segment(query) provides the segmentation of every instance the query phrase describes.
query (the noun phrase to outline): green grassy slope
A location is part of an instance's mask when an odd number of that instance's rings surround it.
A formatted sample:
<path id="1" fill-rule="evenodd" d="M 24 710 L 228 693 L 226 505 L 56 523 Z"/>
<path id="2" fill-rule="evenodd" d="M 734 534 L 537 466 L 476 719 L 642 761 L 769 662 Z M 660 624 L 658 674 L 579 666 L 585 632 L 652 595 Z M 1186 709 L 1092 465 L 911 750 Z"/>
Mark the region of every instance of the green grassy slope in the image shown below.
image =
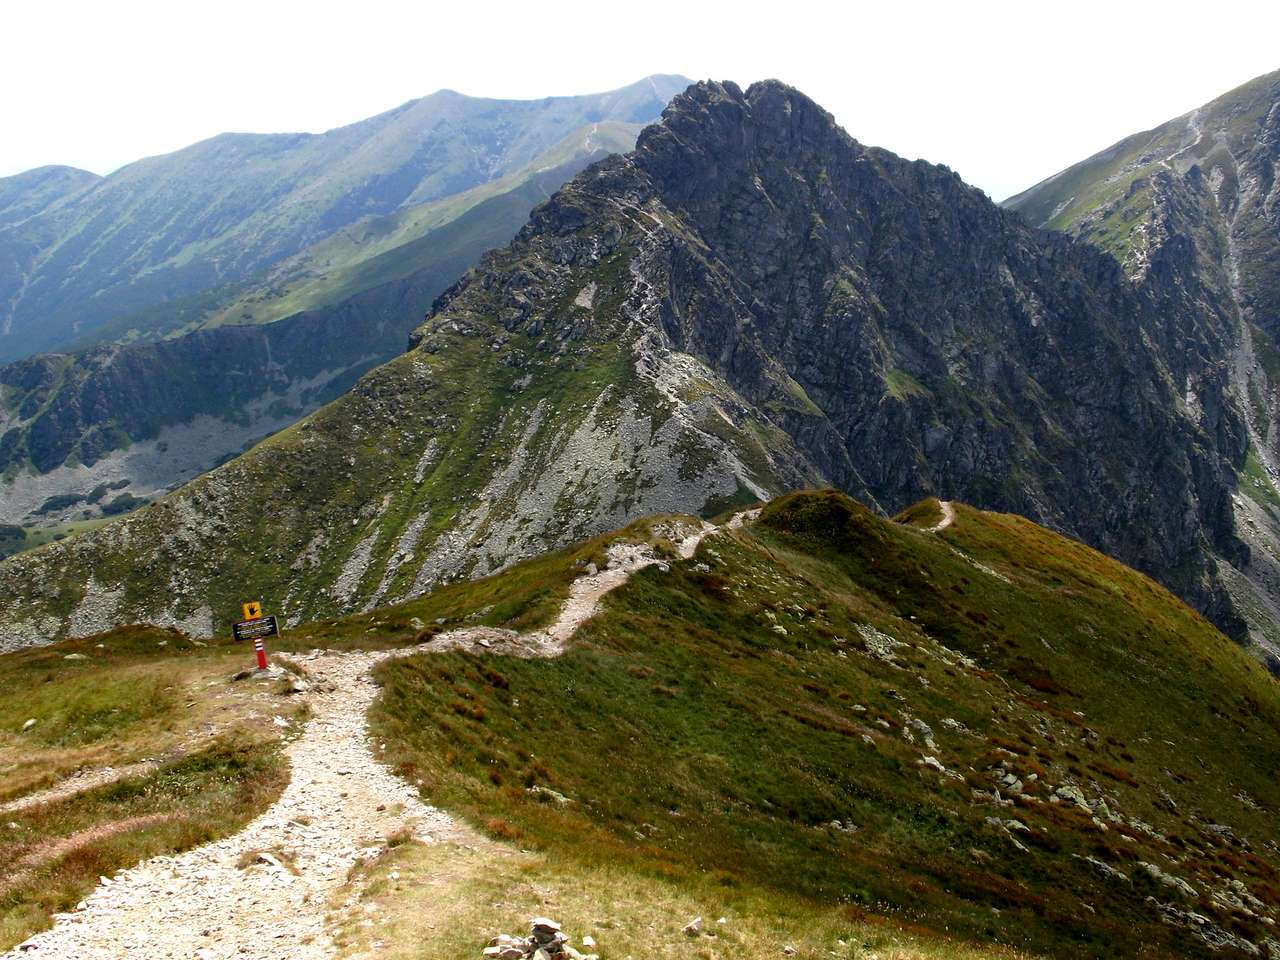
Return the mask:
<path id="1" fill-rule="evenodd" d="M 1150 177 L 1163 172 L 1182 173 L 1197 164 L 1225 207 L 1233 203 L 1237 190 L 1237 161 L 1254 149 L 1260 126 L 1273 107 L 1280 82 L 1280 71 L 1256 78 L 1192 112 L 1150 130 L 1129 137 L 1003 202 L 1035 225 L 1082 234 L 1123 260 L 1135 249 L 1147 244 L 1146 225 L 1153 208 Z"/>
<path id="2" fill-rule="evenodd" d="M 471 98 L 446 89 L 357 123 L 320 134 L 222 134 L 179 151 L 131 163 L 64 202 L 42 207 L 37 215 L 0 234 L 0 330 L 0 359 L 12 360 L 36 352 L 63 349 L 105 323 L 186 296 L 252 276 L 346 226 L 459 193 L 524 166 L 573 131 L 599 121 L 648 122 L 656 118 L 669 98 L 688 84 L 682 77 L 656 76 L 608 93 L 524 101 Z"/>
<path id="3" fill-rule="evenodd" d="M 90 187 L 100 179 L 97 175 L 80 169 L 64 166 L 45 166 L 0 179 L 0 227 L 12 226 L 74 196 Z"/>
<path id="4" fill-rule="evenodd" d="M 128 341 L 159 336 L 174 336 L 190 330 L 232 324 L 261 324 L 339 303 L 378 286 L 413 278 L 417 287 L 432 287 L 426 302 L 405 307 L 406 326 L 413 324 L 439 292 L 474 264 L 483 251 L 505 245 L 526 221 L 529 211 L 587 165 L 611 153 L 630 151 L 642 125 L 605 121 L 576 130 L 520 169 L 465 191 L 382 216 L 363 219 L 328 236 L 255 277 L 116 320 L 96 334 Z"/>
<path id="5" fill-rule="evenodd" d="M 981 942 L 997 941 L 1057 957 L 1230 956 L 1244 941 L 1264 945 L 1280 912 L 1276 810 L 1280 808 L 1280 701 L 1274 680 L 1202 618 L 1141 574 L 1017 517 L 957 508 L 958 520 L 940 535 L 921 530 L 939 516 L 927 501 L 894 522 L 881 519 L 837 493 L 784 496 L 745 531 L 706 540 L 694 560 L 646 570 L 605 599 L 605 613 L 584 625 L 567 655 L 547 662 L 458 655 L 420 656 L 386 664 L 374 723 L 393 757 L 435 803 L 466 814 L 490 833 L 590 869 L 629 870 L 643 883 L 702 889 L 707 882 L 786 903 L 835 906 Z M 1184 894 L 1139 863 L 1189 883 Z"/>

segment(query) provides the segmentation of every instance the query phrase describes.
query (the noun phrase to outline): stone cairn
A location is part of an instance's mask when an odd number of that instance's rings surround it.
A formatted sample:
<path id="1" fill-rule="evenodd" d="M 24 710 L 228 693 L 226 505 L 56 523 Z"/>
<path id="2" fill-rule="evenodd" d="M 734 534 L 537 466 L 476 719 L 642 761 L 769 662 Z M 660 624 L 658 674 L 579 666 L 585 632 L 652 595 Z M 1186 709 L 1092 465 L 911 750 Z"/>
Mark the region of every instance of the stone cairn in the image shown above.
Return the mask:
<path id="1" fill-rule="evenodd" d="M 543 917 L 536 917 L 531 922 L 530 934 L 526 937 L 516 937 L 506 934 L 501 934 L 493 938 L 483 952 L 484 960 L 599 960 L 596 954 L 584 954 L 575 949 L 556 921 Z M 584 937 L 582 947 L 589 949 L 596 945 L 591 937 Z"/>

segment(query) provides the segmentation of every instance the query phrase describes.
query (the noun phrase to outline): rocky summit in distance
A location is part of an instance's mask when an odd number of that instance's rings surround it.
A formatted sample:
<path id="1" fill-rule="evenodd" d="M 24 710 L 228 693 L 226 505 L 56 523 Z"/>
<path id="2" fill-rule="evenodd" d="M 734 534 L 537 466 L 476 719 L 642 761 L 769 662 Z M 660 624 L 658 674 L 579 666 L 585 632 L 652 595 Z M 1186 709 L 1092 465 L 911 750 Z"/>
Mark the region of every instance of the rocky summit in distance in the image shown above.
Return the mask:
<path id="1" fill-rule="evenodd" d="M 700 82 L 676 97 L 631 153 L 592 165 L 539 208 L 511 245 L 490 255 L 440 298 L 406 354 L 364 375 L 352 391 L 304 421 L 144 510 L 88 534 L 0 563 L 0 617 L 9 646 L 140 620 L 176 624 L 200 634 L 225 630 L 248 586 L 290 624 L 411 596 L 662 510 L 710 514 L 796 487 L 831 483 L 890 513 L 931 493 L 1021 514 L 1093 544 L 1153 575 L 1237 637 L 1244 627 L 1215 570 L 1218 557 L 1237 563 L 1246 551 L 1234 530 L 1232 496 L 1249 439 L 1223 366 L 1223 312 L 1188 258 L 1168 250 L 1143 282 L 1132 282 L 1112 257 L 1084 242 L 1032 228 L 942 167 L 862 146 L 803 94 L 774 80 L 742 90 L 730 83 Z"/>

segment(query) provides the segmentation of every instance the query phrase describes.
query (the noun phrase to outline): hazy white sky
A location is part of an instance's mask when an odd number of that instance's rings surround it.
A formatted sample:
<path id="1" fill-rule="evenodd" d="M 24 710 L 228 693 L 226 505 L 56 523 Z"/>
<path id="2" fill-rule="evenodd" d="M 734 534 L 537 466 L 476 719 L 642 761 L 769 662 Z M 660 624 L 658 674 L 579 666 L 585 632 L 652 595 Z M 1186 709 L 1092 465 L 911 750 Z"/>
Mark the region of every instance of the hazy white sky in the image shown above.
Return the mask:
<path id="1" fill-rule="evenodd" d="M 0 59 L 1 105 L 0 176 L 48 163 L 65 163 L 104 173 L 142 156 L 166 152 L 223 131 L 319 131 L 363 118 L 445 86 L 477 96 L 528 98 L 606 90 L 658 71 L 747 83 L 772 76 L 796 86 L 821 103 L 860 141 L 948 165 L 998 200 L 1127 135 L 1174 117 L 1261 73 L 1280 69 L 1280 3 L 1219 0 L 1209 5 L 1162 2 L 837 2 L 699 3 L 695 0 L 466 2 L 295 2 L 223 0 L 218 1 L 6 3 Z"/>

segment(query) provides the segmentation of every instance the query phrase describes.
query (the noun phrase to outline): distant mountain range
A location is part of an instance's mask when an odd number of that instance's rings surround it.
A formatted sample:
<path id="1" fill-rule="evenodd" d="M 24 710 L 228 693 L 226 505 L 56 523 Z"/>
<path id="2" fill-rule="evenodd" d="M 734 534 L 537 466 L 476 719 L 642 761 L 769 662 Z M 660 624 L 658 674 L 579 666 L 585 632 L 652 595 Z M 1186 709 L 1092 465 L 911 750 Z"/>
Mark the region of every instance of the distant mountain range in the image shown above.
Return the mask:
<path id="1" fill-rule="evenodd" d="M 119 331 L 123 319 L 184 296 L 249 277 L 365 218 L 386 216 L 466 191 L 525 166 L 570 134 L 601 121 L 647 122 L 687 80 L 657 75 L 612 93 L 531 101 L 479 99 L 444 90 L 356 124 L 319 134 L 224 134 L 168 155 L 139 160 L 104 178 L 56 167 L 0 181 L 0 361 L 90 342 L 110 323 Z M 154 332 L 142 321 L 134 333 L 146 337 Z"/>
<path id="2" fill-rule="evenodd" d="M 90 335 L 104 344 L 70 353 L 42 354 L 0 366 L 0 523 L 42 527 L 96 517 L 111 502 L 93 494 L 105 484 L 135 500 L 154 496 L 214 465 L 338 395 L 365 370 L 396 355 L 435 297 L 491 248 L 507 243 L 535 206 L 581 168 L 613 152 L 630 150 L 641 125 L 607 116 L 655 118 L 664 103 L 657 98 L 676 78 L 654 77 L 614 94 L 531 103 L 471 100 L 455 94 L 426 99 L 451 106 L 430 135 L 469 143 L 502 129 L 491 166 L 497 169 L 574 118 L 603 115 L 562 137 L 524 165 L 454 194 L 357 219 L 250 277 L 165 300 L 140 313 L 100 322 Z M 51 210 L 64 202 L 85 209 L 99 202 L 95 177 L 65 168 L 45 168 L 0 181 L 0 207 L 6 224 L 31 224 L 32 208 Z M 211 146 L 147 162 L 170 176 L 195 176 L 182 158 L 205 157 Z M 392 134 L 412 136 L 417 127 L 376 117 L 380 146 L 392 153 Z M 137 205 L 160 204 L 156 182 L 133 186 Z M 236 221 L 210 242 L 222 245 L 249 227 Z M 457 147 L 438 144 L 419 150 L 454 158 Z M 245 174 L 232 164 L 223 173 L 233 183 Z M 236 137 L 211 140 L 234 153 Z M 204 185 L 215 205 L 224 201 L 212 183 Z M 243 328 L 288 319 L 284 327 Z M 335 153 L 333 162 L 344 170 L 348 160 Z M 440 174 L 421 163 L 423 176 Z"/>
<path id="3" fill-rule="evenodd" d="M 1231 350 L 1232 316 L 1187 244 L 1157 249 L 1148 276 L 1130 280 L 1111 256 L 1089 244 L 1034 229 L 944 169 L 854 142 L 817 104 L 777 81 L 741 89 L 731 84 L 699 83 L 676 98 L 630 153 L 589 167 L 538 209 L 508 248 L 495 252 L 441 296 L 410 352 L 370 372 L 338 401 L 160 502 L 83 536 L 0 564 L 6 634 L 15 639 L 85 632 L 122 621 L 149 620 L 207 633 L 223 630 L 247 582 L 291 622 L 376 605 L 487 571 L 657 510 L 711 513 L 802 485 L 834 484 L 889 512 L 933 493 L 1023 514 L 1099 546 L 1161 580 L 1238 637 L 1246 624 L 1217 570 L 1221 561 L 1244 564 L 1249 552 L 1235 530 L 1232 495 L 1249 440 L 1222 357 Z"/>

